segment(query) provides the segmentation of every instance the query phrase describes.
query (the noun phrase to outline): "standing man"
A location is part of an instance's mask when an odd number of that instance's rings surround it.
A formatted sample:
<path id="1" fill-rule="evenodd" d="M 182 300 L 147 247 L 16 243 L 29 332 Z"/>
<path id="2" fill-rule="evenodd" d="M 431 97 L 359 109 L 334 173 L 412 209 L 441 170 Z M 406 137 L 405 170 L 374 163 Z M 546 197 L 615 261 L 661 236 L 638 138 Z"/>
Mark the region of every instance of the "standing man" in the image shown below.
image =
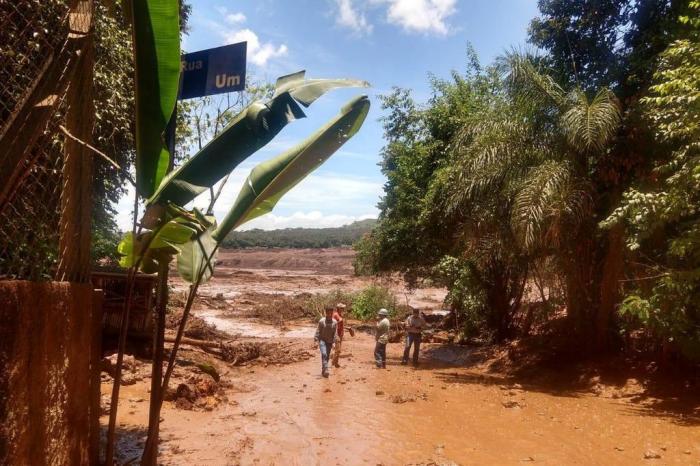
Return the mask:
<path id="1" fill-rule="evenodd" d="M 328 364 L 332 348 L 337 336 L 337 323 L 333 318 L 333 314 L 334 310 L 333 306 L 327 305 L 325 308 L 325 317 L 320 319 L 314 338 L 314 340 L 320 349 L 322 364 L 322 376 L 327 378 L 329 375 L 328 368 Z"/>
<path id="2" fill-rule="evenodd" d="M 378 311 L 375 340 L 376 340 L 374 356 L 377 368 L 386 368 L 386 346 L 388 342 L 390 326 L 390 323 L 388 318 L 389 312 L 383 308 Z"/>
<path id="3" fill-rule="evenodd" d="M 411 346 L 413 344 L 413 365 L 417 367 L 418 363 L 419 353 L 423 330 L 427 325 L 424 319 L 421 317 L 420 312 L 417 308 L 413 308 L 412 314 L 406 319 L 405 323 L 406 333 L 407 331 L 405 346 L 402 361 L 402 365 L 407 365 Z"/>
<path id="4" fill-rule="evenodd" d="M 339 368 L 339 360 L 344 334 L 344 329 L 343 314 L 346 307 L 343 303 L 338 303 L 333 314 L 333 318 L 337 323 L 337 339 L 335 345 L 334 344 L 333 359 L 332 357 L 334 367 Z"/>

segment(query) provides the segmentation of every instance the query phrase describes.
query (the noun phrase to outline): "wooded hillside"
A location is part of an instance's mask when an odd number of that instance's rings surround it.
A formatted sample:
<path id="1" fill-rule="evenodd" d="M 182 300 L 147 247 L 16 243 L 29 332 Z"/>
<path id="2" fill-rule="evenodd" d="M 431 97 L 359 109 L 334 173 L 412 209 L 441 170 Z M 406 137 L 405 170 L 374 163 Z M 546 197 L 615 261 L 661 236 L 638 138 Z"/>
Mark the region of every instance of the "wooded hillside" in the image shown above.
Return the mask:
<path id="1" fill-rule="evenodd" d="M 376 222 L 376 219 L 368 219 L 335 228 L 289 228 L 269 231 L 258 229 L 243 231 L 234 231 L 223 241 L 223 246 L 229 248 L 273 247 L 288 248 L 322 248 L 346 246 L 350 246 L 356 242 L 372 229 Z"/>

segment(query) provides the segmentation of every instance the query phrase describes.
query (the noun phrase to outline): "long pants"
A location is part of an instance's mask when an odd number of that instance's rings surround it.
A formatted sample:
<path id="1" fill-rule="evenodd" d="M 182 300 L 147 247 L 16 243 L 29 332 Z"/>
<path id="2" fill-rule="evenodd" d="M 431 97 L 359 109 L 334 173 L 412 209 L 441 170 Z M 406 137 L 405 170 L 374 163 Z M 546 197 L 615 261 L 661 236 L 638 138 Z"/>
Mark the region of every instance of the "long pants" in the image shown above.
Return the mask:
<path id="1" fill-rule="evenodd" d="M 407 337 L 405 343 L 405 347 L 402 359 L 404 363 L 408 362 L 410 350 L 413 344 L 413 365 L 417 364 L 419 355 L 421 340 L 422 337 L 420 333 L 407 333 Z"/>
<path id="2" fill-rule="evenodd" d="M 322 373 L 328 373 L 328 364 L 332 349 L 334 343 L 330 343 L 320 340 L 319 343 L 319 348 L 321 353 L 322 369 Z"/>
<path id="3" fill-rule="evenodd" d="M 332 361 L 334 366 L 339 367 L 339 359 L 341 351 L 342 341 L 342 339 L 338 339 L 334 345 L 333 350 Z"/>
<path id="4" fill-rule="evenodd" d="M 386 367 L 386 343 L 376 342 L 374 354 L 377 367 Z"/>

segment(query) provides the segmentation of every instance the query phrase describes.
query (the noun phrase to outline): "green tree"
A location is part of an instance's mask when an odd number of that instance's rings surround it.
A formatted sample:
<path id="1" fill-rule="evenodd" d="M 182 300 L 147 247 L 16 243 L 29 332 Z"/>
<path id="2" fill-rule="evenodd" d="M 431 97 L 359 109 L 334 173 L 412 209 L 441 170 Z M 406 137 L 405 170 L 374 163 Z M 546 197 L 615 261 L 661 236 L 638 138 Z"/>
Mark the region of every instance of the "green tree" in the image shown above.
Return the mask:
<path id="1" fill-rule="evenodd" d="M 656 157 L 662 160 L 649 177 L 640 179 L 634 186 L 625 192 L 622 204 L 602 225 L 608 229 L 623 222 L 627 229 L 627 245 L 640 266 L 630 271 L 632 285 L 621 308 L 621 313 L 636 325 L 644 326 L 663 339 L 665 347 L 673 347 L 694 358 L 700 358 L 700 270 L 700 214 L 697 207 L 700 201 L 700 49 L 700 2 L 692 1 L 687 14 L 680 18 L 685 27 L 682 37 L 674 42 L 661 55 L 650 94 L 641 101 L 646 119 L 656 131 L 662 153 Z"/>
<path id="2" fill-rule="evenodd" d="M 510 231 L 530 258 L 554 255 L 565 278 L 567 311 L 573 330 L 580 336 L 604 346 L 609 328 L 609 318 L 614 304 L 606 294 L 611 281 L 606 269 L 610 245 L 596 233 L 596 216 L 603 203 L 596 187 L 597 161 L 610 151 L 620 124 L 620 109 L 616 98 L 608 89 L 602 88 L 590 99 L 581 88 L 566 92 L 549 76 L 540 72 L 529 57 L 514 54 L 504 57 L 502 64 L 508 80 L 508 99 L 505 106 L 486 118 L 482 124 L 464 129 L 472 138 L 462 158 L 460 178 L 463 182 L 452 187 L 454 197 L 462 204 L 485 204 L 489 211 L 496 212 L 499 207 L 505 211 L 497 217 L 510 216 Z M 507 233 L 502 233 L 503 245 L 497 249 L 508 250 Z"/>
<path id="3" fill-rule="evenodd" d="M 423 278 L 433 278 L 451 289 L 447 304 L 465 317 L 464 321 L 470 333 L 489 333 L 499 340 L 512 336 L 512 317 L 522 296 L 526 272 L 517 249 L 505 248 L 505 244 L 514 244 L 503 205 L 497 201 L 467 206 L 454 200 L 450 194 L 453 187 L 462 186 L 464 181 L 455 167 L 464 159 L 464 149 L 475 136 L 464 128 L 471 128 L 503 110 L 499 103 L 503 98 L 503 84 L 495 69 L 482 70 L 474 54 L 470 50 L 466 75 L 453 74 L 450 81 L 432 78 L 433 96 L 424 109 L 419 109 L 406 91 L 396 90 L 383 101 L 390 112 L 385 121 L 385 132 L 388 142 L 384 150 L 383 170 L 388 180 L 377 227 L 357 245 L 356 271 L 366 272 L 402 271 L 412 284 Z"/>
<path id="4" fill-rule="evenodd" d="M 677 17 L 688 0 L 538 0 L 540 15 L 532 20 L 529 30 L 529 41 L 534 45 L 547 51 L 547 55 L 542 59 L 551 70 L 556 81 L 567 88 L 579 87 L 590 92 L 605 86 L 612 89 L 623 101 L 643 90 L 649 82 L 654 61 L 672 39 L 669 33 L 675 25 Z"/>

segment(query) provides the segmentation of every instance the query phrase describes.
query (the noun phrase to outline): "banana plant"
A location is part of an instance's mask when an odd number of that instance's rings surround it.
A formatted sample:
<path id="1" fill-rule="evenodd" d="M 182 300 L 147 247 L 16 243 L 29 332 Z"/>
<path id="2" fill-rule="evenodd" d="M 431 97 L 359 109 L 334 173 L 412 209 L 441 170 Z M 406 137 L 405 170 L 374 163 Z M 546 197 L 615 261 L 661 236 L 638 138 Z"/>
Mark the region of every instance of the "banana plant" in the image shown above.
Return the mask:
<path id="1" fill-rule="evenodd" d="M 272 210 L 281 197 L 322 164 L 346 142 L 359 131 L 369 110 L 370 102 L 366 96 L 358 96 L 343 106 L 340 113 L 310 137 L 290 150 L 253 168 L 243 185 L 236 200 L 221 224 L 217 226 L 215 219 L 194 211 L 190 214 L 168 200 L 164 206 L 165 198 L 150 203 L 142 224 L 155 228 L 145 234 L 150 242 L 142 261 L 150 254 L 158 260 L 170 260 L 176 250 L 178 271 L 181 277 L 192 284 L 189 293 L 160 390 L 152 390 L 156 405 L 153 418 L 156 426 L 163 394 L 167 388 L 175 363 L 177 353 L 198 286 L 212 276 L 214 257 L 221 242 L 229 232 L 249 221 Z M 150 426 L 142 463 L 155 457 L 157 441 L 157 428 Z M 164 184 L 172 184 L 171 195 L 190 196 L 195 191 L 189 186 L 175 183 L 180 178 L 174 175 L 164 180 Z M 124 263 L 134 264 L 137 258 L 127 243 L 128 236 L 123 243 Z M 316 80 L 322 86 L 306 86 L 306 97 L 315 100 L 314 93 L 319 94 L 326 83 Z M 222 179 L 226 172 L 219 172 L 218 177 Z M 167 191 L 159 190 L 156 197 Z M 211 187 L 216 182 L 210 177 Z"/>
<path id="2" fill-rule="evenodd" d="M 197 248 L 188 243 L 198 241 L 206 243 L 208 236 L 205 232 L 209 231 L 212 238 L 223 239 L 224 234 L 241 224 L 232 224 L 228 214 L 222 227 L 214 231 L 211 224 L 216 220 L 204 216 L 196 210 L 189 212 L 182 207 L 213 186 L 231 172 L 243 161 L 273 139 L 289 122 L 306 116 L 301 107 L 307 107 L 329 90 L 341 87 L 368 87 L 368 82 L 345 79 L 304 79 L 305 71 L 278 78 L 275 93 L 266 103 L 254 102 L 239 113 L 221 133 L 182 165 L 166 176 L 146 203 L 146 211 L 140 225 L 146 230 L 139 234 L 125 236 L 119 247 L 121 257 L 120 266 L 129 267 L 139 262 L 142 272 L 152 273 L 156 270 L 158 260 L 168 261 L 177 255 L 179 264 L 187 264 L 190 257 L 197 253 Z M 323 143 L 333 147 L 333 141 L 344 141 L 342 134 L 354 135 L 364 118 L 355 129 L 344 128 L 343 123 L 357 114 L 357 109 L 369 104 L 367 97 L 355 99 L 344 108 L 341 114 L 314 136 L 320 138 L 316 145 Z M 178 269 L 184 279 L 192 282 L 198 274 L 193 273 L 194 268 L 201 266 L 200 261 L 189 261 L 190 266 L 182 265 Z M 300 180 L 282 190 L 284 181 L 278 181 L 275 189 L 278 196 L 274 203 Z M 311 138 L 293 150 L 301 150 L 303 145 L 312 145 Z M 283 156 L 290 157 L 291 151 Z"/>
<path id="3" fill-rule="evenodd" d="M 131 0 L 130 5 L 134 42 L 136 97 L 136 194 L 146 199 L 146 209 L 137 229 L 125 235 L 118 249 L 121 265 L 129 269 L 129 289 L 120 331 L 119 349 L 107 439 L 106 459 L 108 466 L 112 464 L 120 374 L 130 307 L 130 296 L 136 271 L 159 274 L 159 292 L 148 437 L 141 460 L 144 465 L 156 464 L 159 416 L 163 393 L 167 386 L 187 320 L 199 284 L 209 279 L 213 272 L 213 259 L 220 243 L 230 231 L 246 222 L 272 210 L 281 197 L 326 160 L 359 130 L 368 112 L 369 102 L 365 95 L 351 100 L 334 119 L 306 140 L 289 151 L 254 167 L 231 210 L 219 226 L 213 216 L 205 215 L 196 209 L 188 210 L 184 207 L 200 194 L 210 189 L 233 171 L 240 163 L 266 145 L 290 122 L 306 116 L 303 111 L 329 90 L 346 87 L 369 87 L 365 81 L 345 79 L 307 79 L 302 71 L 278 78 L 273 96 L 267 102 L 254 102 L 240 112 L 220 134 L 179 167 L 169 172 L 173 158 L 165 142 L 167 129 L 175 108 L 180 72 L 179 27 L 179 5 L 177 0 Z M 175 257 L 181 277 L 192 284 L 165 375 L 162 375 L 165 310 L 169 265 Z"/>
<path id="4" fill-rule="evenodd" d="M 136 196 L 150 197 L 159 185 L 170 167 L 171 156 L 165 143 L 165 133 L 175 108 L 179 84 L 180 62 L 180 16 L 178 0 L 126 0 L 125 5 L 131 19 L 135 72 L 135 88 Z M 125 306 L 121 318 L 117 359 L 111 402 L 112 407 L 109 418 L 105 456 L 107 466 L 113 465 L 116 421 L 122 365 L 131 306 L 131 299 L 136 271 L 142 262 L 149 272 L 155 264 L 164 264 L 168 257 L 167 250 L 170 244 L 182 241 L 185 236 L 194 234 L 196 230 L 188 231 L 187 226 L 163 225 L 151 233 L 150 237 L 137 237 L 135 230 L 118 248 L 132 263 L 129 269 Z M 141 259 L 134 257 L 137 247 L 144 252 Z M 154 246 L 150 253 L 145 252 L 150 244 Z M 162 281 L 168 279 L 166 274 Z"/>

